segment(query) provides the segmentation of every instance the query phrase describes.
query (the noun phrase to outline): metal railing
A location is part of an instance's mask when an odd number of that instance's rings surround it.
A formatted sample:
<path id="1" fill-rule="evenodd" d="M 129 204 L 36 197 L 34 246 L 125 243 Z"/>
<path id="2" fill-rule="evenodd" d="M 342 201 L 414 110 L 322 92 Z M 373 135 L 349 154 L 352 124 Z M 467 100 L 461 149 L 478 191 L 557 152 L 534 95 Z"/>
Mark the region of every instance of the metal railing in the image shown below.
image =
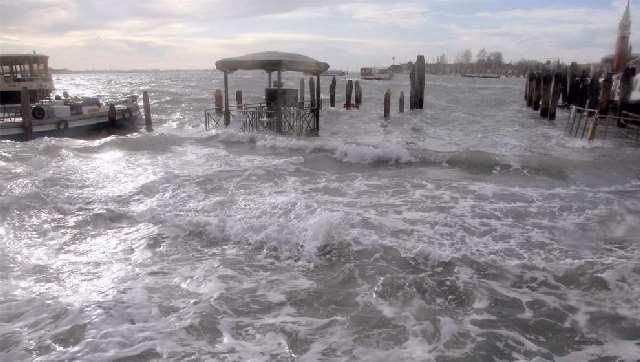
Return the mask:
<path id="1" fill-rule="evenodd" d="M 318 109 L 306 104 L 294 107 L 267 108 L 265 104 L 250 104 L 252 105 L 231 106 L 229 110 L 229 121 L 240 124 L 240 129 L 244 132 L 272 132 L 285 135 L 306 136 L 313 135 L 317 132 L 315 122 Z M 204 114 L 205 118 L 205 129 L 220 128 L 226 127 L 224 119 L 224 110 L 218 107 L 205 110 Z"/>
<path id="2" fill-rule="evenodd" d="M 623 116 L 606 115 L 602 115 L 596 110 L 572 106 L 565 128 L 565 132 L 570 136 L 582 139 L 586 138 L 589 142 L 599 139 L 615 138 L 633 142 L 640 144 L 640 115 L 623 112 Z"/>

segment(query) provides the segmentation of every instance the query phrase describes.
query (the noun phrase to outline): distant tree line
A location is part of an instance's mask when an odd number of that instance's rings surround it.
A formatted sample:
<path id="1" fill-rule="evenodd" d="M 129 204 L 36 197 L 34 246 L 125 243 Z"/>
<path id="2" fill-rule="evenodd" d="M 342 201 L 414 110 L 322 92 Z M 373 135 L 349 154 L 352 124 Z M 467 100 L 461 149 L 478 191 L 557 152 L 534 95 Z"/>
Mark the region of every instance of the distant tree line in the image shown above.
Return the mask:
<path id="1" fill-rule="evenodd" d="M 545 63 L 535 60 L 522 59 L 516 62 L 505 62 L 503 54 L 499 51 L 488 51 L 483 48 L 474 57 L 473 52 L 469 49 L 459 52 L 452 63 L 448 60 L 446 54 L 439 55 L 427 62 L 426 71 L 429 74 L 498 74 L 504 76 L 524 76 L 531 69 L 539 69 L 546 65 L 548 66 L 550 62 Z M 412 62 L 391 66 L 390 71 L 397 73 L 406 73 L 411 72 Z"/>

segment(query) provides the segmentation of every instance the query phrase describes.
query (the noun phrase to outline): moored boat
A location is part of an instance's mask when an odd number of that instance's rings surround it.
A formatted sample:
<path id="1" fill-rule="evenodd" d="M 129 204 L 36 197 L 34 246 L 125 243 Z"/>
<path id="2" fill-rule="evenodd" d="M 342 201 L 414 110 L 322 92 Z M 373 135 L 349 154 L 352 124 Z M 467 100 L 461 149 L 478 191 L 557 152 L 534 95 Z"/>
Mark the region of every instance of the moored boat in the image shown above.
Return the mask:
<path id="1" fill-rule="evenodd" d="M 130 96 L 121 100 L 105 103 L 96 98 L 80 97 L 70 97 L 65 93 L 64 98 L 57 96 L 52 100 L 51 95 L 55 89 L 48 65 L 48 57 L 45 55 L 35 54 L 16 54 L 0 55 L 0 139 L 24 140 L 42 136 L 81 136 L 92 130 L 99 129 L 129 130 L 136 129 L 140 113 L 137 96 Z"/>

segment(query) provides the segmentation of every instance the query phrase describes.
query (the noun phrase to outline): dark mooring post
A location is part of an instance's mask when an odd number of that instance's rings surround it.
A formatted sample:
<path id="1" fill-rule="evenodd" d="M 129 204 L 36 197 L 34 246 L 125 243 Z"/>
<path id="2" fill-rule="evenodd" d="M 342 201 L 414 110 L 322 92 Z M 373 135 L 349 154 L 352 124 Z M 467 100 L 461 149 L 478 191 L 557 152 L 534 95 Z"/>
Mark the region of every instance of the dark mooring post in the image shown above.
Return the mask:
<path id="1" fill-rule="evenodd" d="M 535 77 L 534 93 L 533 102 L 533 109 L 534 111 L 538 111 L 540 110 L 540 106 L 542 95 L 542 77 L 540 72 L 536 72 Z"/>
<path id="2" fill-rule="evenodd" d="M 310 109 L 315 109 L 315 81 L 313 77 L 308 78 L 309 97 Z"/>
<path id="3" fill-rule="evenodd" d="M 527 96 L 528 94 L 527 101 L 527 107 L 532 108 L 533 106 L 533 102 L 535 90 L 535 76 L 534 72 L 529 72 L 527 79 L 528 91 Z"/>
<path id="4" fill-rule="evenodd" d="M 358 110 L 359 109 L 362 102 L 362 90 L 360 84 L 360 82 L 356 80 L 354 86 L 355 84 L 355 106 Z"/>
<path id="5" fill-rule="evenodd" d="M 143 102 L 145 122 L 145 128 L 147 132 L 151 132 L 153 130 L 152 125 L 152 121 L 150 105 L 149 96 L 147 91 L 143 91 Z"/>
<path id="6" fill-rule="evenodd" d="M 599 74 L 594 74 L 589 83 L 588 94 L 588 103 L 587 108 L 589 109 L 598 110 L 599 108 L 600 85 L 599 80 Z"/>
<path id="7" fill-rule="evenodd" d="M 416 61 L 416 88 L 415 92 L 416 100 L 416 109 L 424 109 L 424 101 L 426 81 L 425 56 L 419 54 Z"/>
<path id="8" fill-rule="evenodd" d="M 301 78 L 299 84 L 299 104 L 300 108 L 304 108 L 305 96 L 305 82 L 304 78 Z"/>
<path id="9" fill-rule="evenodd" d="M 576 104 L 578 107 L 585 108 L 587 107 L 589 90 L 589 79 L 585 70 L 583 72 L 579 80 L 579 84 Z"/>
<path id="10" fill-rule="evenodd" d="M 322 107 L 321 89 L 320 78 L 320 74 L 316 75 L 316 104 L 317 106 L 315 116 L 315 130 L 317 135 L 319 135 L 320 125 L 320 111 Z"/>
<path id="11" fill-rule="evenodd" d="M 399 113 L 404 113 L 404 106 L 405 98 L 404 93 L 402 90 L 399 97 Z"/>
<path id="12" fill-rule="evenodd" d="M 525 78 L 524 95 L 524 100 L 526 104 L 528 101 L 528 94 L 529 84 L 529 80 L 528 80 L 530 72 L 527 72 L 527 74 Z"/>
<path id="13" fill-rule="evenodd" d="M 384 95 L 384 119 L 387 120 L 390 118 L 391 95 L 391 93 L 390 89 L 387 89 Z"/>
<path id="14" fill-rule="evenodd" d="M 336 87 L 336 85 L 337 85 L 335 76 L 334 76 L 330 85 L 330 106 L 333 108 L 335 108 Z"/>
<path id="15" fill-rule="evenodd" d="M 222 90 L 220 89 L 216 89 L 214 95 L 215 111 L 217 115 L 221 116 L 223 113 L 223 97 Z"/>
<path id="16" fill-rule="evenodd" d="M 416 96 L 416 67 L 414 64 L 411 69 L 410 76 L 410 101 L 409 106 L 410 110 L 411 110 L 415 109 L 416 101 L 415 102 Z"/>
<path id="17" fill-rule="evenodd" d="M 267 72 L 268 76 L 268 83 L 267 88 L 272 88 L 272 72 Z"/>
<path id="18" fill-rule="evenodd" d="M 560 96 L 563 88 L 563 84 L 562 73 L 558 71 L 554 74 L 550 101 L 549 106 L 549 111 L 548 120 L 555 120 L 556 118 L 557 107 L 559 102 Z"/>
<path id="19" fill-rule="evenodd" d="M 542 89 L 540 109 L 540 117 L 545 119 L 548 118 L 551 95 L 552 76 L 549 71 L 544 71 L 542 75 Z"/>
<path id="20" fill-rule="evenodd" d="M 622 112 L 627 111 L 631 93 L 633 89 L 633 80 L 636 74 L 636 69 L 631 67 L 626 67 L 623 72 L 621 77 L 619 106 L 618 107 L 618 112 L 619 116 L 622 116 Z"/>
<path id="21" fill-rule="evenodd" d="M 229 100 L 229 96 L 228 77 L 228 73 L 226 70 L 224 73 L 224 117 L 225 127 L 228 127 L 230 123 L 230 119 Z"/>
<path id="22" fill-rule="evenodd" d="M 242 109 L 243 101 L 243 94 L 242 90 L 237 90 L 236 93 L 236 106 L 238 110 L 241 109 Z"/>
<path id="23" fill-rule="evenodd" d="M 611 93 L 613 82 L 612 73 L 607 73 L 602 83 L 601 91 L 599 100 L 599 104 L 598 108 L 601 115 L 608 115 L 609 111 L 609 105 L 611 97 Z"/>
<path id="24" fill-rule="evenodd" d="M 321 87 L 321 80 L 320 75 L 316 75 L 316 94 L 317 100 L 316 98 L 316 103 L 318 110 L 321 110 L 322 108 Z"/>
<path id="25" fill-rule="evenodd" d="M 31 140 L 33 137 L 32 111 L 31 109 L 29 89 L 26 87 L 21 88 L 21 110 L 22 116 L 23 138 L 26 141 Z"/>
<path id="26" fill-rule="evenodd" d="M 352 103 L 351 99 L 352 99 L 353 88 L 354 88 L 353 80 L 348 80 L 346 84 L 345 95 L 346 99 L 345 100 L 345 106 L 344 106 L 347 110 L 351 109 Z"/>

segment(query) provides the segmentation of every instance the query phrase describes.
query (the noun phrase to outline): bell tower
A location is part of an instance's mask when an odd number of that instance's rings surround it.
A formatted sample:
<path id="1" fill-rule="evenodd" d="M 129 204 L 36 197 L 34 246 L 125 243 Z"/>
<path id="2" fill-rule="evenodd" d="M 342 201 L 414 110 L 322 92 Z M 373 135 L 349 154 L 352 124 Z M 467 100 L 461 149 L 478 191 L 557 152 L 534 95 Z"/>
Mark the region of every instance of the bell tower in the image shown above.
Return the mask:
<path id="1" fill-rule="evenodd" d="M 617 73 L 622 72 L 630 57 L 630 48 L 629 41 L 630 41 L 631 27 L 630 0 L 628 0 L 624 14 L 619 24 L 618 34 L 612 68 L 612 73 Z"/>

